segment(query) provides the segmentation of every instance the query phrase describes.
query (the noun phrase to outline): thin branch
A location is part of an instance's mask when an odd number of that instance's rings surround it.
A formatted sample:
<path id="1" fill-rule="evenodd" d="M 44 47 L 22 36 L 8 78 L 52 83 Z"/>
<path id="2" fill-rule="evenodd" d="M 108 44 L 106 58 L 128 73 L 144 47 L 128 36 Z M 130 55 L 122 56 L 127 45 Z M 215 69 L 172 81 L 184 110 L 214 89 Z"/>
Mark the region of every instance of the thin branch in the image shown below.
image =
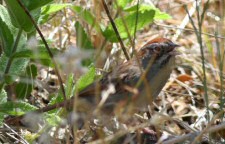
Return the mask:
<path id="1" fill-rule="evenodd" d="M 105 143 L 109 143 L 116 139 L 117 138 L 118 138 L 129 133 L 137 130 L 140 129 L 147 127 L 151 125 L 149 122 L 144 122 L 146 123 L 143 123 L 139 125 L 132 127 L 128 128 L 127 130 L 123 130 L 119 131 L 116 133 L 112 135 L 110 135 L 102 139 L 98 139 L 89 143 L 90 144 L 102 144 L 103 142 Z"/>
<path id="2" fill-rule="evenodd" d="M 208 97 L 207 82 L 206 73 L 205 62 L 205 58 L 203 48 L 202 42 L 203 44 L 202 38 L 202 34 L 201 36 L 202 30 L 202 22 L 199 22 L 203 20 L 204 19 L 200 19 L 199 9 L 199 5 L 198 0 L 196 0 L 197 17 L 198 19 L 198 30 L 197 32 L 197 28 L 194 23 L 194 22 L 189 13 L 187 9 L 187 6 L 184 7 L 189 17 L 191 23 L 195 31 L 196 36 L 200 47 L 201 57 L 202 63 L 203 77 L 204 93 L 205 104 L 207 109 L 207 118 L 209 122 L 209 110 Z"/>
<path id="3" fill-rule="evenodd" d="M 192 132 L 194 133 L 190 133 L 182 136 L 179 136 L 175 138 L 173 138 L 169 140 L 163 142 L 163 144 L 172 144 L 176 143 L 183 142 L 186 140 L 190 140 L 190 141 L 194 139 L 194 138 L 200 134 L 200 132 Z M 223 123 L 222 123 L 218 125 L 212 127 L 207 130 L 206 133 L 211 133 L 219 131 L 225 129 L 225 122 Z"/>
<path id="4" fill-rule="evenodd" d="M 196 5 L 197 4 L 193 3 L 191 8 L 188 10 L 188 15 L 187 13 L 179 26 L 177 27 L 182 28 L 186 27 L 186 26 L 189 22 L 190 21 L 189 17 L 190 17 L 195 13 L 196 9 Z M 175 34 L 172 39 L 174 41 L 176 41 L 179 35 L 181 35 L 181 31 L 182 33 L 181 29 L 177 29 Z M 187 9 L 185 6 L 186 10 L 187 12 Z"/>
<path id="5" fill-rule="evenodd" d="M 13 133 L 21 139 L 22 141 L 19 141 L 22 142 L 23 141 L 25 144 L 29 144 L 27 141 L 14 130 L 5 123 L 2 124 L 7 128 Z"/>
<path id="6" fill-rule="evenodd" d="M 107 15 L 114 30 L 117 38 L 121 46 L 123 52 L 127 60 L 131 59 L 130 58 L 128 54 L 121 38 L 119 33 L 113 20 L 111 16 L 108 8 L 104 0 L 102 0 L 102 3 Z"/>
<path id="7" fill-rule="evenodd" d="M 133 40 L 134 44 L 134 48 L 135 46 L 135 42 L 136 36 L 137 26 L 139 14 L 138 12 L 139 10 L 139 0 L 137 2 L 136 14 L 135 23 L 134 36 Z M 134 49 L 134 51 L 135 51 L 135 50 Z"/>
<path id="8" fill-rule="evenodd" d="M 154 24 L 160 26 L 172 29 L 179 29 L 185 31 L 195 32 L 195 30 L 190 28 L 182 28 L 175 26 L 168 25 L 164 24 L 161 24 L 154 22 Z M 221 39 L 225 39 L 225 37 L 220 35 L 217 35 L 209 33 L 204 32 L 200 33 L 198 29 L 197 28 L 197 32 L 201 34 L 203 35 L 207 35 L 208 36 L 217 38 Z"/>
<path id="9" fill-rule="evenodd" d="M 199 31 L 195 25 L 193 19 L 191 17 L 187 8 L 187 5 L 185 5 L 184 8 L 186 12 L 188 15 L 190 21 L 194 29 L 194 31 L 196 35 L 197 37 L 198 35 L 198 33 Z"/>
<path id="10" fill-rule="evenodd" d="M 124 26 L 128 36 L 128 39 L 131 45 L 132 49 L 133 52 L 135 49 L 135 44 L 133 40 L 132 39 L 131 35 L 127 26 L 127 24 L 124 18 L 124 16 L 122 12 L 121 13 L 121 9 L 118 5 L 116 0 L 115 3 L 118 9 L 119 9 L 118 14 L 120 15 L 123 25 Z M 132 58 L 132 53 L 131 56 Z"/>
<path id="11" fill-rule="evenodd" d="M 223 113 L 224 115 L 224 111 L 222 110 L 214 116 L 210 122 L 209 120 L 209 122 L 205 128 L 199 133 L 197 137 L 196 136 L 192 143 L 193 144 L 197 143 L 199 141 L 201 141 L 199 140 L 203 137 L 203 133 L 204 135 L 210 128 L 214 123 L 216 119 L 218 119 Z"/>
<path id="12" fill-rule="evenodd" d="M 218 54 L 217 54 L 219 62 L 219 69 L 220 83 L 220 109 L 222 110 L 224 106 L 224 100 L 223 96 L 224 94 L 223 87 L 224 83 L 223 78 L 223 66 L 224 62 L 221 54 L 220 45 L 218 38 L 216 38 L 216 46 Z M 217 27 L 217 31 L 216 29 L 215 35 L 219 34 L 218 33 L 218 25 Z"/>
<path id="13" fill-rule="evenodd" d="M 203 42 L 202 35 L 200 34 L 202 31 L 202 25 L 204 18 L 205 11 L 207 10 L 207 7 L 204 7 L 203 10 L 201 17 L 200 16 L 199 4 L 195 3 L 197 4 L 197 8 L 198 28 L 200 33 L 198 33 L 197 37 L 199 45 L 200 45 L 201 56 L 202 62 L 203 77 L 204 93 L 205 103 L 207 110 L 207 116 L 208 122 L 210 118 L 209 117 L 209 106 L 208 95 L 207 80 L 206 74 L 205 61 L 204 50 L 203 46 Z M 208 3 L 209 0 L 206 2 Z"/>

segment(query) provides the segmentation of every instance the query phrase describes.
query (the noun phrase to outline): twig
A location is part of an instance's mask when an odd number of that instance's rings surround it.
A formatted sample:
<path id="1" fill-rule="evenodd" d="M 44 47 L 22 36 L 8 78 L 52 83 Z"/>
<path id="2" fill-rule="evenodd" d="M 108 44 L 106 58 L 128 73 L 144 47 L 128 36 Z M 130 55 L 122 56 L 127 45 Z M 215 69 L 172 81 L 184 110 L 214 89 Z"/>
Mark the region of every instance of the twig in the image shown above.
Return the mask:
<path id="1" fill-rule="evenodd" d="M 208 98 L 207 81 L 206 75 L 205 60 L 205 56 L 204 56 L 202 36 L 201 34 L 202 32 L 202 23 L 204 16 L 204 11 L 206 11 L 207 6 L 204 7 L 203 12 L 201 17 L 200 19 L 199 6 L 199 2 L 200 1 L 196 0 L 195 4 L 196 4 L 197 13 L 198 25 L 198 30 L 197 28 L 194 23 L 194 22 L 189 13 L 187 9 L 187 6 L 184 7 L 189 17 L 191 23 L 195 31 L 196 36 L 200 47 L 201 55 L 202 64 L 203 76 L 204 93 L 204 97 L 205 105 L 207 109 L 207 118 L 209 122 L 209 105 Z M 206 3 L 207 5 L 209 1 L 207 1 Z"/>
<path id="2" fill-rule="evenodd" d="M 141 124 L 134 127 L 128 128 L 127 130 L 123 130 L 118 132 L 113 135 L 108 136 L 103 139 L 101 139 L 88 143 L 91 144 L 98 144 L 107 143 L 119 137 L 131 132 L 135 131 L 135 130 L 147 127 L 151 125 L 149 122 L 148 122 Z"/>
<path id="3" fill-rule="evenodd" d="M 186 31 L 195 32 L 195 30 L 190 28 L 181 28 L 177 26 L 173 26 L 164 24 L 161 24 L 154 22 L 154 24 L 160 26 L 173 29 L 178 29 Z M 197 28 L 197 32 L 203 35 L 207 35 L 208 36 L 217 38 L 221 39 L 225 39 L 225 37 L 220 35 L 216 35 L 215 37 L 215 34 L 214 34 L 203 32 L 200 33 Z"/>
<path id="4" fill-rule="evenodd" d="M 4 123 L 3 125 L 8 128 L 11 132 L 18 136 L 25 144 L 29 144 L 26 140 L 15 131 L 6 124 Z"/>
<path id="5" fill-rule="evenodd" d="M 189 10 L 189 15 L 187 14 L 186 15 L 185 17 L 178 28 L 180 28 L 176 30 L 176 34 L 173 36 L 172 40 L 175 41 L 176 41 L 178 37 L 181 33 L 182 32 L 181 29 L 184 29 L 187 24 L 188 24 L 189 20 L 189 16 L 190 15 L 191 17 L 193 15 L 196 9 L 196 5 L 194 2 L 193 5 L 191 9 Z"/>
<path id="6" fill-rule="evenodd" d="M 135 50 L 135 41 L 133 40 L 132 39 L 131 35 L 128 28 L 125 20 L 124 17 L 123 12 L 122 14 L 121 9 L 118 5 L 116 0 L 115 3 L 117 7 L 118 8 L 119 8 L 118 14 L 120 15 L 123 25 L 127 33 L 128 37 L 128 39 L 130 42 L 132 49 L 133 53 Z M 131 53 L 131 58 L 133 56 Z M 136 28 L 136 23 L 135 26 Z M 134 34 L 135 36 L 135 33 Z"/>
<path id="7" fill-rule="evenodd" d="M 138 11 L 139 11 L 139 3 L 141 2 L 139 0 L 137 1 L 137 8 L 136 8 L 135 30 L 134 30 L 134 38 L 133 38 L 133 44 L 134 46 L 133 46 L 135 48 L 136 31 L 137 31 L 138 16 L 139 17 L 139 14 Z M 134 48 L 133 51 L 136 52 Z M 136 54 L 136 53 L 135 54 Z"/>
<path id="8" fill-rule="evenodd" d="M 165 141 L 164 140 L 163 144 L 172 144 L 182 142 L 186 140 L 193 140 L 193 138 L 194 138 L 200 134 L 200 132 L 193 132 L 195 133 L 190 133 L 185 135 L 170 139 L 171 140 Z M 212 127 L 207 130 L 206 133 L 211 133 L 219 131 L 225 129 L 225 122 L 224 122 L 220 124 Z"/>
<path id="9" fill-rule="evenodd" d="M 219 69 L 220 83 L 220 109 L 222 110 L 224 105 L 224 101 L 223 94 L 224 96 L 223 85 L 224 85 L 223 78 L 223 70 L 224 58 L 223 60 L 224 56 L 223 58 L 224 54 L 222 57 L 221 52 L 218 38 L 216 38 L 216 46 L 218 54 L 216 55 L 218 55 L 219 63 Z M 218 28 L 215 33 L 215 36 L 217 36 L 218 32 Z"/>
<path id="10" fill-rule="evenodd" d="M 215 115 L 211 121 L 207 124 L 206 128 L 202 130 L 198 136 L 196 137 L 192 143 L 193 144 L 197 143 L 201 138 L 203 135 L 204 134 L 207 132 L 210 127 L 215 121 L 217 119 L 225 112 L 223 110 L 221 111 Z"/>
<path id="11" fill-rule="evenodd" d="M 122 40 L 119 33 L 113 20 L 111 16 L 108 8 L 104 0 L 102 0 L 102 3 L 107 15 L 114 30 L 117 38 L 121 46 L 123 52 L 127 60 L 131 59 L 130 58 L 126 50 Z"/>

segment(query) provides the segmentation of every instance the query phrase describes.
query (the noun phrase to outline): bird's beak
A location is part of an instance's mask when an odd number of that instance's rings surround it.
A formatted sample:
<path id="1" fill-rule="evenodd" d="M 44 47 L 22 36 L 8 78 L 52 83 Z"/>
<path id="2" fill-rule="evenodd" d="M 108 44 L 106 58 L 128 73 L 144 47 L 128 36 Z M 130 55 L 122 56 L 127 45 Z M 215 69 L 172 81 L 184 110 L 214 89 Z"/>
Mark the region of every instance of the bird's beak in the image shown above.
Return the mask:
<path id="1" fill-rule="evenodd" d="M 174 47 L 180 47 L 180 45 L 173 43 L 172 47 L 176 48 Z"/>
<path id="2" fill-rule="evenodd" d="M 171 45 L 172 51 L 171 49 L 170 54 L 176 56 L 176 55 L 180 55 L 181 53 L 175 50 L 176 47 L 180 47 L 180 45 L 174 43 Z"/>

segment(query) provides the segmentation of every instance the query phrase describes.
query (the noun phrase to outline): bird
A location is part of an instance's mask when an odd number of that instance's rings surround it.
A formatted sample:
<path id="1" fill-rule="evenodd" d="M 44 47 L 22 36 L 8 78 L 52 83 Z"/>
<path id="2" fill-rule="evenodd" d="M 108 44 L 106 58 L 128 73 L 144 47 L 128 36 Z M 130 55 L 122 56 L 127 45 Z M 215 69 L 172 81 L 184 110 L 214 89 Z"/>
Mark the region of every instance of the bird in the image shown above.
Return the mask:
<path id="1" fill-rule="evenodd" d="M 41 108 L 34 112 L 46 112 L 62 107 L 70 108 L 71 110 L 76 105 L 77 110 L 81 112 L 87 112 L 91 113 L 97 109 L 107 114 L 114 113 L 117 108 L 123 108 L 129 105 L 131 105 L 136 108 L 145 106 L 153 101 L 157 97 L 164 86 L 168 80 L 173 69 L 175 65 L 175 58 L 178 52 L 174 49 L 180 45 L 173 43 L 170 39 L 159 37 L 148 42 L 137 51 L 137 54 L 130 59 L 125 62 L 120 64 L 110 71 L 79 92 L 76 96 L 71 97 L 71 98 L 61 102 Z M 111 90 L 106 97 L 103 97 L 102 93 L 110 89 Z"/>
<path id="2" fill-rule="evenodd" d="M 111 85 L 115 90 L 112 94 L 111 92 L 101 106 L 102 110 L 111 113 L 118 104 L 118 103 L 122 103 L 127 104 L 128 102 L 137 106 L 141 105 L 145 105 L 156 98 L 166 83 L 169 78 L 172 71 L 175 65 L 175 57 L 177 54 L 176 47 L 179 47 L 179 45 L 174 43 L 170 40 L 166 38 L 156 38 L 149 41 L 138 51 L 136 56 L 125 62 L 120 64 L 111 71 L 102 76 L 100 79 L 95 81 L 77 94 L 77 100 L 81 103 L 77 105 L 82 105 L 85 111 L 89 109 L 94 109 L 99 106 L 100 101 L 102 101 L 101 92 L 108 89 Z M 49 106 L 39 111 L 45 112 L 57 108 L 65 106 L 70 107 L 74 104 L 74 96 L 72 98 L 60 103 L 53 105 Z M 136 89 L 136 93 L 131 91 Z"/>

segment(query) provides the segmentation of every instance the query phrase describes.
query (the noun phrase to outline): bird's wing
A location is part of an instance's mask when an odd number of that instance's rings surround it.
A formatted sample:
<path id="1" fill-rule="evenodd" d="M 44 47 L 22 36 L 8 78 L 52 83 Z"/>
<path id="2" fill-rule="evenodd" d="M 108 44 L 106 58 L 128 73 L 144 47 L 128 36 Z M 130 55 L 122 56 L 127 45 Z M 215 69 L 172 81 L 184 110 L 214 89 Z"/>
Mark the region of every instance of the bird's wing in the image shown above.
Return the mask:
<path id="1" fill-rule="evenodd" d="M 133 63 L 131 66 L 130 61 L 127 62 L 123 63 L 116 68 L 112 70 L 112 71 L 105 74 L 101 79 L 96 81 L 87 87 L 79 93 L 79 97 L 86 97 L 90 96 L 99 95 L 102 91 L 107 89 L 109 84 L 113 84 L 115 87 L 117 93 L 123 92 L 125 90 L 121 88 L 125 85 L 127 85 L 133 87 L 135 87 L 135 85 L 137 82 L 141 74 L 141 72 L 140 67 L 132 62 Z"/>

